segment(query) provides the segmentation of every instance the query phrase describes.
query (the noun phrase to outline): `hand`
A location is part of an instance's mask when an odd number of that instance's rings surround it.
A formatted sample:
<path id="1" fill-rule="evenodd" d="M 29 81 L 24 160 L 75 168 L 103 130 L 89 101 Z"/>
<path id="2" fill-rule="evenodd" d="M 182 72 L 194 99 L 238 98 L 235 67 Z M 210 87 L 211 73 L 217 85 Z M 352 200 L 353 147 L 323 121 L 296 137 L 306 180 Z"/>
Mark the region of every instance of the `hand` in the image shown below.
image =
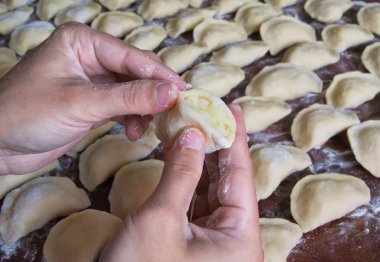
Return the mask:
<path id="1" fill-rule="evenodd" d="M 190 204 L 193 194 L 202 172 L 204 157 L 204 140 L 202 134 L 196 129 L 192 128 L 184 131 L 166 157 L 165 166 L 161 180 L 156 190 L 140 209 L 126 218 L 120 231 L 103 251 L 100 261 L 114 262 L 133 261 L 263 261 L 263 255 L 261 245 L 258 218 L 258 209 L 252 174 L 252 168 L 247 146 L 245 129 L 241 112 L 238 106 L 231 106 L 237 122 L 237 133 L 235 141 L 231 148 L 222 150 L 211 158 L 218 161 L 218 165 L 214 165 L 212 160 L 207 162 L 210 183 L 198 197 L 195 206 L 196 219 L 193 223 L 189 222 L 186 214 Z"/>
<path id="2" fill-rule="evenodd" d="M 0 80 L 0 174 L 12 173 L 19 174 L 36 170 L 62 155 L 83 138 L 90 130 L 116 116 L 131 115 L 130 124 L 127 128 L 127 136 L 136 140 L 143 132 L 144 122 L 142 116 L 148 115 L 168 109 L 174 104 L 178 96 L 178 89 L 185 90 L 187 85 L 178 75 L 163 65 L 154 53 L 138 50 L 109 35 L 95 31 L 87 26 L 76 23 L 69 23 L 59 28 L 43 43 L 27 56 L 10 72 Z"/>

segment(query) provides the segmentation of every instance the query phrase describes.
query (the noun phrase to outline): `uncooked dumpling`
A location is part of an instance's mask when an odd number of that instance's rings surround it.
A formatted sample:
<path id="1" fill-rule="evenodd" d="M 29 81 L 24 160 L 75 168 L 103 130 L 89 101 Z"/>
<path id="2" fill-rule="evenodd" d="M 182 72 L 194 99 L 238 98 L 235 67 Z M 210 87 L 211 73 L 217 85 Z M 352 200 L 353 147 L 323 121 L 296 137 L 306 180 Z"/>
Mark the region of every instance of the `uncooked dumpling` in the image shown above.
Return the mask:
<path id="1" fill-rule="evenodd" d="M 264 1 L 277 7 L 281 7 L 281 8 L 296 4 L 298 0 L 264 0 Z"/>
<path id="2" fill-rule="evenodd" d="M 294 219 L 305 233 L 333 220 L 340 218 L 358 207 L 369 203 L 370 199 L 370 190 L 363 180 L 352 176 L 341 174 L 332 173 L 328 174 L 309 175 L 301 179 L 294 187 L 290 196 L 291 202 L 291 212 Z"/>
<path id="3" fill-rule="evenodd" d="M 354 71 L 336 75 L 333 80 L 326 92 L 326 96 L 327 104 L 334 107 L 343 108 L 354 108 L 368 101 L 373 99 L 380 91 L 380 80 L 374 76 L 370 74 L 363 73 L 358 71 Z"/>
<path id="4" fill-rule="evenodd" d="M 245 78 L 244 72 L 238 67 L 232 65 L 220 63 L 209 62 L 207 63 L 202 63 L 196 66 L 192 70 L 188 71 L 182 76 L 185 81 L 191 84 L 193 88 L 197 88 L 205 90 L 211 93 L 216 96 L 222 97 L 226 95 L 235 87 Z"/>
<path id="5" fill-rule="evenodd" d="M 4 13 L 8 12 L 8 8 L 5 4 L 1 3 L 0 4 L 0 14 L 4 14 Z"/>
<path id="6" fill-rule="evenodd" d="M 115 10 L 117 9 L 126 7 L 130 5 L 135 2 L 137 1 L 135 0 L 99 0 L 100 3 L 104 6 L 110 10 Z"/>
<path id="7" fill-rule="evenodd" d="M 76 187 L 74 183 L 69 178 L 59 177 L 40 177 L 26 183 L 19 188 L 15 189 L 8 194 L 4 200 L 1 210 L 0 219 L 0 232 L 4 243 L 12 243 L 31 232 L 42 227 L 51 220 L 58 217 L 65 216 L 83 209 L 90 205 L 90 201 L 85 191 Z"/>
<path id="8" fill-rule="evenodd" d="M 0 62 L 1 60 L 0 67 L 0 78 L 1 78 L 7 73 L 17 64 L 17 60 L 15 52 L 11 49 L 3 47 L 0 47 Z"/>
<path id="9" fill-rule="evenodd" d="M 39 0 L 38 5 L 37 3 L 36 13 L 38 17 L 42 20 L 46 20 L 47 21 L 53 18 L 59 11 L 63 10 L 72 5 L 79 4 L 81 3 L 81 0 L 63 0 L 65 1 L 59 0 Z"/>
<path id="10" fill-rule="evenodd" d="M 338 20 L 342 17 L 344 12 L 351 8 L 353 4 L 351 0 L 308 0 L 305 4 L 305 11 L 313 18 L 318 21 L 326 23 L 330 23 Z"/>
<path id="11" fill-rule="evenodd" d="M 323 144 L 329 139 L 339 133 L 360 122 L 357 116 L 354 112 L 348 111 L 341 109 L 336 109 L 328 105 L 314 104 L 309 107 L 301 110 L 295 118 L 291 127 L 291 134 L 296 146 L 307 151 Z"/>
<path id="12" fill-rule="evenodd" d="M 151 51 L 158 47 L 163 40 L 167 37 L 167 33 L 163 27 L 158 25 L 149 25 L 147 26 L 143 26 L 138 28 L 134 30 L 125 37 L 124 41 L 131 45 L 135 47 L 143 50 L 147 50 Z"/>
<path id="13" fill-rule="evenodd" d="M 233 115 L 229 109 L 223 101 L 217 97 L 213 96 L 209 93 L 198 89 L 192 89 L 192 90 L 180 93 L 176 106 L 169 110 L 155 115 L 153 122 L 154 129 L 157 136 L 165 146 L 172 146 L 178 136 L 180 131 L 187 127 L 195 127 L 201 130 L 205 136 L 205 150 L 207 154 L 225 148 L 229 148 L 232 144 L 235 138 L 236 128 L 236 123 Z"/>
<path id="14" fill-rule="evenodd" d="M 245 96 L 237 99 L 232 102 L 238 104 L 239 104 L 242 110 L 247 133 L 251 133 L 258 132 L 268 127 L 272 124 L 278 121 L 286 116 L 291 113 L 291 106 L 287 104 L 281 100 L 275 98 L 259 97 L 255 97 Z"/>
<path id="15" fill-rule="evenodd" d="M 312 42 L 316 41 L 316 37 L 315 30 L 309 25 L 289 16 L 278 16 L 280 17 L 275 17 L 263 23 L 260 28 L 260 34 L 263 40 L 268 44 L 270 52 L 273 56 L 277 54 L 283 50 L 292 46 L 296 44 L 308 42 Z"/>
<path id="16" fill-rule="evenodd" d="M 278 218 L 260 218 L 259 223 L 260 223 L 261 239 L 264 255 L 264 262 L 287 262 L 287 257 L 291 251 L 298 243 L 302 236 L 302 231 L 300 227 L 296 224 L 284 219 Z"/>
<path id="17" fill-rule="evenodd" d="M 29 20 L 30 17 L 33 12 L 33 8 L 27 7 L 22 7 L 4 14 L 0 15 L 0 35 L 6 35 L 10 34 L 13 30 L 15 28 L 20 25 L 24 24 L 25 22 Z"/>
<path id="18" fill-rule="evenodd" d="M 138 209 L 150 196 L 154 191 L 159 183 L 164 166 L 164 162 L 159 160 L 151 159 L 143 161 L 128 164 L 121 168 L 116 174 L 109 196 L 110 208 L 110 212 L 121 219 L 125 219 L 130 214 Z"/>
<path id="19" fill-rule="evenodd" d="M 232 44 L 221 49 L 213 53 L 212 57 L 210 60 L 211 62 L 226 63 L 234 65 L 239 67 L 243 67 L 248 65 L 262 57 L 269 51 L 268 46 L 262 41 L 253 41 L 249 40 L 241 42 Z"/>
<path id="20" fill-rule="evenodd" d="M 233 22 L 208 18 L 203 21 L 203 22 L 196 26 L 193 32 L 194 43 L 199 46 L 206 47 L 208 51 L 212 51 L 219 48 L 231 43 L 247 40 L 247 34 L 243 28 L 239 25 Z"/>
<path id="21" fill-rule="evenodd" d="M 202 5 L 203 1 L 204 0 L 189 0 L 189 4 L 191 7 L 198 8 Z"/>
<path id="22" fill-rule="evenodd" d="M 217 16 L 223 16 L 223 15 L 237 11 L 241 6 L 250 2 L 256 2 L 256 0 L 237 0 L 239 1 L 233 0 L 213 0 L 211 7 L 212 7 L 218 10 L 217 12 Z"/>
<path id="23" fill-rule="evenodd" d="M 55 25 L 58 26 L 70 21 L 75 21 L 80 23 L 87 24 L 91 22 L 101 11 L 101 6 L 98 4 L 93 2 L 89 2 L 91 3 L 85 4 L 73 5 L 63 10 L 58 13 L 54 20 Z"/>
<path id="24" fill-rule="evenodd" d="M 371 3 L 366 5 L 360 9 L 357 15 L 357 19 L 361 27 L 365 28 L 371 32 L 375 34 L 380 35 L 380 3 Z"/>
<path id="25" fill-rule="evenodd" d="M 347 135 L 353 152 L 357 161 L 375 177 L 380 177 L 380 165 L 379 161 L 380 157 L 380 120 L 369 120 L 354 126 L 348 129 Z"/>
<path id="26" fill-rule="evenodd" d="M 3 0 L 3 2 L 7 7 L 10 11 L 11 10 L 15 8 L 25 6 L 30 4 L 36 1 L 34 0 Z"/>
<path id="27" fill-rule="evenodd" d="M 122 224 L 122 220 L 106 212 L 90 209 L 88 209 L 81 212 L 75 213 L 58 222 L 50 231 L 43 248 L 43 253 L 47 262 L 59 262 L 68 261 L 75 262 L 96 261 L 102 250 L 110 239 L 115 235 Z"/>
<path id="28" fill-rule="evenodd" d="M 181 9 L 188 7 L 188 0 L 146 0 L 142 2 L 137 11 L 144 19 L 149 21 L 158 18 L 163 18 L 174 15 L 175 14 Z"/>
<path id="29" fill-rule="evenodd" d="M 376 42 L 366 47 L 363 52 L 361 58 L 363 64 L 368 71 L 372 74 L 380 78 L 380 43 Z"/>
<path id="30" fill-rule="evenodd" d="M 313 72 L 301 67 L 286 63 L 280 63 L 273 66 L 267 66 L 263 69 L 251 80 L 246 89 L 246 95 L 251 96 L 259 96 L 272 97 L 284 100 L 288 100 L 301 97 L 311 92 L 320 93 L 322 89 L 322 80 Z"/>

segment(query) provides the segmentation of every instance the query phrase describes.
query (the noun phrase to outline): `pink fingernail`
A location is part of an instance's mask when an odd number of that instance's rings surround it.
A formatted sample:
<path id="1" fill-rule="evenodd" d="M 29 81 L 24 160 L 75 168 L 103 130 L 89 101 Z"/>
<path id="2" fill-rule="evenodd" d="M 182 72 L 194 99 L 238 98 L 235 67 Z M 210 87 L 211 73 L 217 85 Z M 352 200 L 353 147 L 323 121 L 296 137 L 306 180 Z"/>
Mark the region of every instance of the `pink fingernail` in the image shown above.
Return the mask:
<path id="1" fill-rule="evenodd" d="M 170 83 L 162 83 L 158 85 L 156 92 L 156 100 L 157 104 L 163 106 L 167 106 L 173 101 L 176 96 L 178 91 L 175 85 Z"/>
<path id="2" fill-rule="evenodd" d="M 240 105 L 235 103 L 231 103 L 230 106 L 230 108 L 239 112 L 241 112 L 242 111 Z"/>
<path id="3" fill-rule="evenodd" d="M 180 147 L 188 148 L 190 149 L 197 150 L 197 151 L 201 149 L 204 143 L 204 139 L 203 135 L 198 129 L 194 128 L 188 128 L 183 132 L 179 138 L 179 139 L 178 143 Z"/>

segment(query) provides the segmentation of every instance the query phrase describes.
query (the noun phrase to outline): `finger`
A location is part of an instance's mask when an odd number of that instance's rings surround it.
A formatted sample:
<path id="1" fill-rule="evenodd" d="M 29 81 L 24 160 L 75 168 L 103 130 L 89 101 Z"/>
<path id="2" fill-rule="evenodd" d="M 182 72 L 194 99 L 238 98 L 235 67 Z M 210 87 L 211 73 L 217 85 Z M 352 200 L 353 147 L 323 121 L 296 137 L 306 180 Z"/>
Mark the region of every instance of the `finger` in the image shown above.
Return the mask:
<path id="1" fill-rule="evenodd" d="M 219 152 L 215 152 L 215 153 L 207 155 L 205 160 L 205 164 L 207 169 L 209 179 L 208 198 L 209 209 L 211 213 L 212 212 L 217 209 L 220 205 L 217 193 L 219 182 L 220 177 L 219 170 Z"/>
<path id="2" fill-rule="evenodd" d="M 144 121 L 142 117 L 143 116 L 135 115 L 131 115 L 133 116 L 129 116 L 125 127 L 125 133 L 129 140 L 134 141 L 138 140 L 142 135 L 144 132 L 143 126 L 145 125 L 143 123 Z"/>

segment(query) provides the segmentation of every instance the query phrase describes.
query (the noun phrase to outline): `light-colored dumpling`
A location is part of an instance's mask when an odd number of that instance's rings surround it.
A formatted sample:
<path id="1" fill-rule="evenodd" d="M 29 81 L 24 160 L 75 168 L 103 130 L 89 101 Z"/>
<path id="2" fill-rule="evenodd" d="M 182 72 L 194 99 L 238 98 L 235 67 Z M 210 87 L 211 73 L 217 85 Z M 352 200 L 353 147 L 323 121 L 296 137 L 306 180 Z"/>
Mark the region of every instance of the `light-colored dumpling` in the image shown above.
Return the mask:
<path id="1" fill-rule="evenodd" d="M 34 0 L 3 0 L 3 3 L 7 6 L 8 10 L 11 10 L 15 8 L 25 6 L 30 4 L 36 1 Z"/>
<path id="2" fill-rule="evenodd" d="M 287 62 L 295 65 L 303 67 L 310 70 L 316 70 L 327 65 L 335 63 L 339 61 L 340 57 L 339 53 L 336 52 L 328 47 L 322 42 L 312 42 L 308 43 L 304 43 L 298 44 L 292 47 L 285 52 L 282 58 L 282 62 Z"/>
<path id="3" fill-rule="evenodd" d="M 59 0 L 39 0 L 37 5 L 36 12 L 37 16 L 42 20 L 46 20 L 47 21 L 53 18 L 59 11 L 63 10 L 72 5 L 79 4 L 82 2 L 79 0 L 63 0 L 65 1 Z"/>
<path id="4" fill-rule="evenodd" d="M 235 22 L 243 27 L 249 35 L 260 30 L 260 25 L 269 19 L 278 16 L 280 16 L 282 13 L 281 9 L 276 8 L 271 5 L 258 2 L 253 2 L 255 3 L 250 3 L 243 6 L 239 9 L 234 18 Z"/>
<path id="5" fill-rule="evenodd" d="M 243 67 L 248 65 L 262 57 L 267 53 L 269 49 L 267 45 L 262 41 L 253 41 L 249 40 L 241 42 L 232 44 L 221 49 L 213 53 L 213 54 L 210 60 L 212 62 L 222 63 L 226 63 L 234 65 L 239 67 Z"/>
<path id="6" fill-rule="evenodd" d="M 11 49 L 3 47 L 0 47 L 0 62 L 1 60 L 0 67 L 0 78 L 1 78 L 7 73 L 17 64 L 17 60 L 15 52 Z"/>
<path id="7" fill-rule="evenodd" d="M 135 0 L 99 0 L 100 3 L 108 9 L 111 10 L 115 10 L 117 9 L 126 7 L 130 5 L 135 2 L 137 1 Z"/>
<path id="8" fill-rule="evenodd" d="M 146 0 L 142 2 L 137 11 L 144 19 L 149 21 L 158 18 L 163 18 L 174 15 L 175 14 L 181 9 L 188 7 L 188 0 Z"/>
<path id="9" fill-rule="evenodd" d="M 256 0 L 237 0 L 239 1 L 233 0 L 213 0 L 211 7 L 212 7 L 218 10 L 217 12 L 217 16 L 223 16 L 223 15 L 237 11 L 239 8 L 245 4 L 252 2 L 256 2 Z"/>
<path id="10" fill-rule="evenodd" d="M 134 13 L 130 12 L 114 11 L 110 11 L 112 12 L 107 12 L 99 14 L 93 21 L 91 24 L 91 27 L 97 30 L 107 33 L 116 37 L 121 38 L 134 29 L 140 26 L 144 23 L 143 19 L 138 15 Z"/>
<path id="11" fill-rule="evenodd" d="M 5 4 L 1 3 L 0 4 L 0 14 L 4 14 L 4 13 L 8 12 L 8 8 Z"/>
<path id="12" fill-rule="evenodd" d="M 163 27 L 158 25 L 149 25 L 147 26 L 143 26 L 138 28 L 134 30 L 125 37 L 124 41 L 131 45 L 135 47 L 143 50 L 147 50 L 151 51 L 158 47 L 163 40 L 167 37 L 167 33 Z"/>
<path id="13" fill-rule="evenodd" d="M 309 25 L 289 16 L 278 16 L 270 19 L 263 23 L 260 28 L 260 34 L 263 40 L 268 44 L 271 55 L 275 55 L 283 50 L 292 46 L 296 44 L 308 42 L 312 42 L 316 41 L 316 37 L 315 30 Z"/>
<path id="14" fill-rule="evenodd" d="M 90 205 L 90 201 L 85 191 L 76 187 L 74 183 L 69 178 L 59 177 L 40 177 L 34 179 L 15 189 L 8 193 L 1 208 L 0 221 L 0 229 L 2 240 L 6 243 L 12 243 L 31 232 L 42 227 L 52 219 L 63 216 L 65 216 L 83 209 Z"/>
<path id="15" fill-rule="evenodd" d="M 380 80 L 374 76 L 370 74 L 366 74 L 358 71 L 354 71 L 336 75 L 333 80 L 326 92 L 326 96 L 327 104 L 334 107 L 343 108 L 354 108 L 368 101 L 373 99 L 380 90 Z"/>
<path id="16" fill-rule="evenodd" d="M 153 124 L 156 135 L 162 142 L 166 146 L 172 146 L 181 131 L 186 127 L 195 127 L 200 129 L 205 136 L 205 150 L 207 154 L 225 148 L 229 148 L 232 144 L 235 138 L 236 128 L 236 123 L 233 115 L 229 109 L 223 101 L 217 97 L 213 96 L 209 93 L 199 89 L 193 89 L 185 92 L 181 92 L 176 105 L 170 110 L 154 115 Z"/>
<path id="17" fill-rule="evenodd" d="M 298 0 L 264 0 L 265 2 L 273 5 L 277 7 L 285 7 L 296 4 Z"/>
<path id="18" fill-rule="evenodd" d="M 329 139 L 339 133 L 360 122 L 357 116 L 354 112 L 348 111 L 341 109 L 336 109 L 328 105 L 316 104 L 311 105 L 311 106 L 300 111 L 295 118 L 291 127 L 291 134 L 296 146 L 307 151 L 323 144 Z"/>
<path id="19" fill-rule="evenodd" d="M 24 24 L 25 22 L 29 20 L 30 17 L 33 12 L 33 8 L 27 7 L 22 7 L 13 11 L 0 15 L 0 35 L 6 35 L 10 34 L 13 30 L 15 28 L 20 25 Z"/>
<path id="20" fill-rule="evenodd" d="M 351 8 L 353 4 L 351 0 L 308 0 L 305 4 L 305 11 L 313 18 L 318 21 L 326 23 L 330 23 L 338 20 L 342 17 L 344 12 Z"/>
<path id="21" fill-rule="evenodd" d="M 158 54 L 158 55 L 163 63 L 177 73 L 181 73 L 189 68 L 194 63 L 196 59 L 206 51 L 205 48 L 192 45 L 180 45 L 176 46 L 172 46 L 163 48 Z"/>
<path id="22" fill-rule="evenodd" d="M 310 231 L 324 224 L 341 217 L 352 211 L 361 205 L 368 204 L 370 200 L 370 190 L 363 180 L 352 176 L 334 173 L 327 174 L 309 175 L 297 182 L 293 189 L 290 197 L 291 201 L 291 212 L 294 219 L 305 233 Z"/>
<path id="23" fill-rule="evenodd" d="M 54 25 L 48 22 L 42 21 L 35 21 L 30 23 L 22 25 L 16 28 L 12 33 L 10 38 L 9 47 L 15 51 L 18 55 L 23 56 L 28 51 L 34 48 L 40 44 L 48 38 L 55 29 Z"/>
<path id="24" fill-rule="evenodd" d="M 357 15 L 357 19 L 361 27 L 365 28 L 371 32 L 375 34 L 380 35 L 380 3 L 371 3 L 366 5 L 360 9 Z"/>
<path id="25" fill-rule="evenodd" d="M 110 208 L 110 212 L 114 215 L 122 219 L 126 219 L 126 216 L 137 210 L 150 196 L 154 191 L 159 183 L 164 166 L 164 162 L 159 160 L 152 159 L 144 161 L 136 162 L 124 166 L 117 172 L 109 195 Z"/>
<path id="26" fill-rule="evenodd" d="M 245 77 L 244 72 L 240 68 L 233 65 L 227 64 L 209 62 L 207 63 L 202 63 L 196 66 L 192 69 L 186 72 L 182 77 L 186 82 L 191 84 L 193 88 L 203 89 L 211 93 L 216 96 L 222 97 L 226 95 L 235 87 L 242 81 L 243 81 Z"/>
<path id="27" fill-rule="evenodd" d="M 380 120 L 369 120 L 354 126 L 348 129 L 347 135 L 353 152 L 357 161 L 375 177 L 380 177 L 380 165 L 379 161 L 380 157 Z"/>
<path id="28" fill-rule="evenodd" d="M 237 99 L 232 102 L 239 104 L 242 110 L 247 133 L 251 133 L 258 132 L 268 127 L 272 124 L 278 121 L 286 116 L 291 113 L 291 106 L 287 104 L 281 100 L 275 98 L 259 97 L 244 96 Z"/>
<path id="29" fill-rule="evenodd" d="M 202 5 L 203 1 L 204 0 L 189 0 L 189 4 L 191 7 L 198 8 Z"/>
<path id="30" fill-rule="evenodd" d="M 86 24 L 90 23 L 101 11 L 101 6 L 98 4 L 93 2 L 89 2 L 91 3 L 85 4 L 73 5 L 63 10 L 58 13 L 54 20 L 55 25 L 58 26 L 70 21 L 74 21 Z"/>
<path id="31" fill-rule="evenodd" d="M 203 22 L 196 26 L 193 32 L 194 43 L 199 46 L 206 47 L 208 51 L 212 51 L 219 48 L 231 43 L 247 40 L 247 35 L 244 29 L 239 25 L 233 22 L 208 18 L 203 21 Z"/>
<path id="32" fill-rule="evenodd" d="M 322 89 L 322 81 L 316 74 L 311 71 L 301 67 L 286 63 L 280 63 L 273 66 L 267 66 L 263 69 L 251 80 L 246 89 L 246 95 L 251 96 L 259 96 L 272 97 L 284 100 L 288 100 L 301 97 L 311 92 L 320 93 Z"/>
<path id="33" fill-rule="evenodd" d="M 88 209 L 81 212 L 75 213 L 58 222 L 50 231 L 43 248 L 43 253 L 47 262 L 57 262 L 70 261 L 74 262 L 96 261 L 107 242 L 115 235 L 122 224 L 122 220 L 106 212 L 90 209 Z"/>
<path id="34" fill-rule="evenodd" d="M 274 145 L 256 144 L 250 148 L 250 154 L 254 171 L 253 175 L 257 196 L 257 200 L 265 199 L 269 197 L 276 189 L 283 180 L 294 172 L 300 171 L 306 168 L 312 164 L 311 160 L 307 153 L 304 151 L 295 147 L 276 144 Z"/>
<path id="35" fill-rule="evenodd" d="M 375 43 L 367 46 L 364 50 L 361 57 L 362 62 L 366 69 L 372 74 L 380 78 L 380 42 Z"/>
<path id="36" fill-rule="evenodd" d="M 260 218 L 259 223 L 260 223 L 261 239 L 264 255 L 264 262 L 287 262 L 287 257 L 291 251 L 298 243 L 302 236 L 302 231 L 298 225 L 287 220 L 279 218 Z"/>
<path id="37" fill-rule="evenodd" d="M 181 34 L 185 32 L 189 31 L 193 29 L 206 18 L 212 18 L 216 14 L 216 10 L 211 8 L 207 8 L 203 9 L 188 9 L 184 11 L 178 15 L 174 17 L 169 19 L 166 25 L 166 29 L 168 34 L 171 38 L 177 38 Z"/>
<path id="38" fill-rule="evenodd" d="M 347 49 L 370 41 L 374 38 L 373 34 L 366 29 L 354 24 L 332 24 L 334 25 L 329 25 L 324 28 L 322 32 L 322 38 L 328 47 L 338 52 L 341 52 Z"/>

